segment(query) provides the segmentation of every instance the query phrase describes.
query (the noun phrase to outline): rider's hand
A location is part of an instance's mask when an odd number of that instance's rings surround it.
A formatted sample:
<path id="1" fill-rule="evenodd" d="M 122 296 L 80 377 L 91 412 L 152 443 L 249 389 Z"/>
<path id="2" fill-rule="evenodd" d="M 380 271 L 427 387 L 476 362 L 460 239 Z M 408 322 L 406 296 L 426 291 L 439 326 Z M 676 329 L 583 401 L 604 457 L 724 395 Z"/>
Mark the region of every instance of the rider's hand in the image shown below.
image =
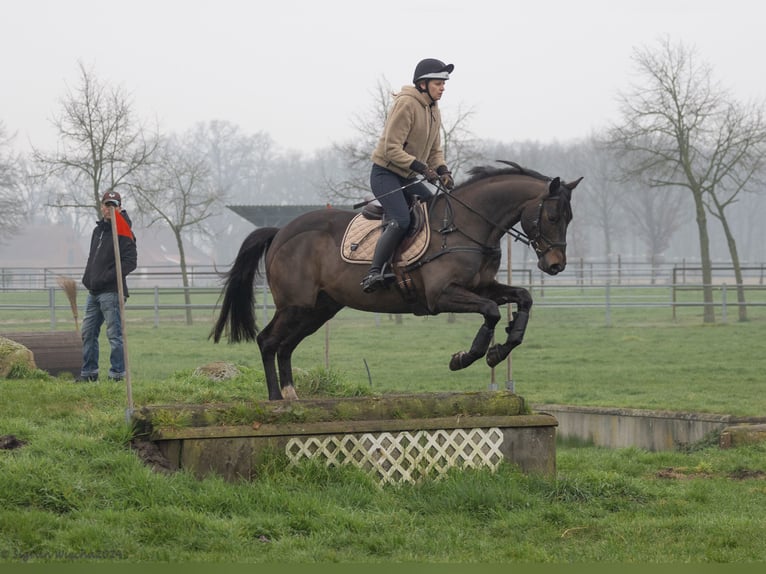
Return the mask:
<path id="1" fill-rule="evenodd" d="M 454 181 L 451 173 L 449 169 L 446 165 L 440 165 L 436 171 L 439 176 L 441 182 L 444 187 L 448 190 L 452 190 L 454 187 Z"/>
<path id="2" fill-rule="evenodd" d="M 423 175 L 429 183 L 435 184 L 439 181 L 439 177 L 437 173 L 432 169 L 427 166 L 423 173 Z"/>
<path id="3" fill-rule="evenodd" d="M 430 183 L 435 184 L 439 181 L 439 176 L 436 171 L 429 167 L 425 164 L 417 160 L 414 160 L 409 168 L 414 171 L 423 175 L 426 180 Z"/>

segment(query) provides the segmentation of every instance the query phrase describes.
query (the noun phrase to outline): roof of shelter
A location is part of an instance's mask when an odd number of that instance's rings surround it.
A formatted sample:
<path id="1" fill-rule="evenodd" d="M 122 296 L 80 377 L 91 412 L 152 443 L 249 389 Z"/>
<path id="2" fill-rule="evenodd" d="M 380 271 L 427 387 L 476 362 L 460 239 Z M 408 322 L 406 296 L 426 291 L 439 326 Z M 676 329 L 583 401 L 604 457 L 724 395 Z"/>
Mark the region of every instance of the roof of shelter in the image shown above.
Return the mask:
<path id="1" fill-rule="evenodd" d="M 341 209 L 353 210 L 351 206 L 326 204 L 328 205 L 228 205 L 227 207 L 257 227 L 281 227 L 299 216 L 305 213 L 330 207 Z"/>

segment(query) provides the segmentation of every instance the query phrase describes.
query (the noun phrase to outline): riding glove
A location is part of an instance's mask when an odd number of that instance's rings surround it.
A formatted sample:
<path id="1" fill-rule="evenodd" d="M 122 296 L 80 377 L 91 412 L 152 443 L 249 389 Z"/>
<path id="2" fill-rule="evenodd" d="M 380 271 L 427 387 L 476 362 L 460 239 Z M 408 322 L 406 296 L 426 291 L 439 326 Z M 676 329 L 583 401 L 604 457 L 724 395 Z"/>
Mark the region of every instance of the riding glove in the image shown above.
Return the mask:
<path id="1" fill-rule="evenodd" d="M 414 160 L 409 168 L 419 173 L 430 183 L 435 184 L 439 180 L 439 176 L 436 171 L 429 167 L 425 164 L 416 160 Z"/>
<path id="2" fill-rule="evenodd" d="M 443 186 L 448 190 L 452 190 L 454 187 L 454 181 L 450 172 L 446 165 L 440 165 L 436 171 Z"/>

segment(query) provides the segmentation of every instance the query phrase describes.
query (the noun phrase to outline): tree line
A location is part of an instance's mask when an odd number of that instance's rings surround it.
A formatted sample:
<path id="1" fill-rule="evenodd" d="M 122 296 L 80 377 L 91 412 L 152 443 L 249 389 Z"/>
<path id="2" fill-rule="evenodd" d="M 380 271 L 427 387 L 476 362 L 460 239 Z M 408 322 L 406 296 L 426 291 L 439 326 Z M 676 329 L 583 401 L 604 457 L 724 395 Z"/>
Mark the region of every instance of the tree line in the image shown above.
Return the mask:
<path id="1" fill-rule="evenodd" d="M 763 102 L 741 102 L 715 81 L 712 69 L 698 58 L 695 50 L 664 37 L 654 45 L 634 49 L 636 83 L 617 95 L 621 105 L 618 119 L 580 140 L 566 142 L 500 141 L 482 140 L 470 131 L 472 109 L 444 107 L 443 146 L 458 184 L 474 166 L 504 158 L 564 180 L 586 177 L 574 199 L 575 219 L 570 227 L 569 256 L 607 261 L 619 253 L 640 253 L 652 263 L 671 253 L 700 261 L 704 286 L 705 322 L 714 322 L 712 265 L 723 257 L 735 268 L 739 300 L 743 303 L 742 258 L 760 257 L 765 238 L 759 220 L 765 209 L 762 190 L 766 136 Z M 316 151 L 311 155 L 281 151 L 267 132 L 245 133 L 235 124 L 216 120 L 202 121 L 182 133 L 166 133 L 136 117 L 131 98 L 122 87 L 102 82 L 95 71 L 79 64 L 78 84 L 65 90 L 52 121 L 58 139 L 56 149 L 33 148 L 26 156 L 15 151 L 13 138 L 0 117 L 0 241 L 12 235 L 35 216 L 68 223 L 84 233 L 98 215 L 100 196 L 108 189 L 120 190 L 132 217 L 146 226 L 162 225 L 171 231 L 178 246 L 183 282 L 187 285 L 185 246 L 190 243 L 210 253 L 216 262 L 230 263 L 251 225 L 227 209 L 226 205 L 323 204 L 349 205 L 369 195 L 369 158 L 384 123 L 395 90 L 382 78 L 373 89 L 370 108 L 352 118 L 357 137 Z M 746 319 L 746 306 L 740 305 L 740 319 Z"/>

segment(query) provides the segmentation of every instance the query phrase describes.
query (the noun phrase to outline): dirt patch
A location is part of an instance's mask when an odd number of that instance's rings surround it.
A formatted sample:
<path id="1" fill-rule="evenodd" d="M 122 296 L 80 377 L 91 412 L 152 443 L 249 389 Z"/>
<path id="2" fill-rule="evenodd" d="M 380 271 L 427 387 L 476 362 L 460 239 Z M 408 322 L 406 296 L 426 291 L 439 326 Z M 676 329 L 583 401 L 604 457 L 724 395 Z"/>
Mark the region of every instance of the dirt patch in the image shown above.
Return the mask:
<path id="1" fill-rule="evenodd" d="M 669 467 L 659 471 L 655 474 L 655 478 L 668 479 L 685 480 L 699 478 L 708 478 L 712 475 L 705 473 L 691 472 L 687 469 L 676 469 Z"/>
<path id="2" fill-rule="evenodd" d="M 177 470 L 162 453 L 156 443 L 150 441 L 134 440 L 131 444 L 132 449 L 142 461 L 154 471 L 165 474 L 171 474 Z"/>
<path id="3" fill-rule="evenodd" d="M 739 469 L 735 471 L 728 474 L 728 477 L 735 480 L 746 480 L 753 479 L 766 480 L 766 471 L 747 469 Z"/>
<path id="4" fill-rule="evenodd" d="M 12 435 L 5 435 L 0 437 L 0 450 L 11 450 L 19 448 L 27 444 L 26 441 L 20 440 L 16 436 Z"/>
<path id="5" fill-rule="evenodd" d="M 684 468 L 676 468 L 668 467 L 655 473 L 655 478 L 666 479 L 685 480 L 703 478 L 710 478 L 721 475 L 705 472 L 699 472 Z M 766 480 L 766 471 L 747 469 L 741 469 L 722 475 L 733 480 L 748 480 L 753 479 Z"/>

